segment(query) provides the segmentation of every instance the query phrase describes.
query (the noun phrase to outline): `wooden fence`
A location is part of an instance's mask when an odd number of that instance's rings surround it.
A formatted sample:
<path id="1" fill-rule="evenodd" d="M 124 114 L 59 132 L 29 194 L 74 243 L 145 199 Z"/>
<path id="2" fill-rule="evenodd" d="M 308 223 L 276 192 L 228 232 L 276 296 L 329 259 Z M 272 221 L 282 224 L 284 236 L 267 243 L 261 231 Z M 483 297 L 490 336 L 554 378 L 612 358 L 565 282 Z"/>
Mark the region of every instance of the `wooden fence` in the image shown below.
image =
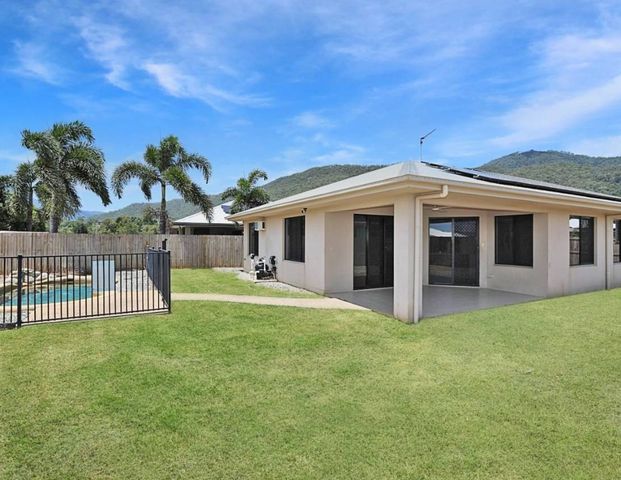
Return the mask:
<path id="1" fill-rule="evenodd" d="M 138 235 L 65 234 L 54 234 L 43 232 L 10 232 L 0 232 L 0 257 L 10 257 L 20 255 L 69 255 L 92 254 L 133 253 L 146 252 L 147 245 L 159 247 L 164 239 L 168 239 L 168 248 L 171 253 L 171 263 L 173 268 L 241 267 L 243 260 L 243 237 L 231 235 Z"/>

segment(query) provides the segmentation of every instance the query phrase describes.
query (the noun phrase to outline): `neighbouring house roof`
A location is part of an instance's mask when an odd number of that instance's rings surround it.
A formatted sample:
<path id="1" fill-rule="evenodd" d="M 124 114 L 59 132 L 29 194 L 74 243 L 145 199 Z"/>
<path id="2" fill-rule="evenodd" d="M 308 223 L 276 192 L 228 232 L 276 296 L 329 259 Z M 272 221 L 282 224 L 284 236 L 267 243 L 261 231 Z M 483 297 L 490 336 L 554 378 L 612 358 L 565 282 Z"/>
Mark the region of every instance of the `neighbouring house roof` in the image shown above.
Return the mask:
<path id="1" fill-rule="evenodd" d="M 570 200 L 582 199 L 608 206 L 621 204 L 621 198 L 610 195 L 517 177 L 467 169 L 455 168 L 431 163 L 413 161 L 395 164 L 278 200 L 227 217 L 236 220 L 257 217 L 272 210 L 292 207 L 313 201 L 381 186 L 408 180 L 423 184 L 445 184 L 463 187 L 501 190 L 524 194 L 545 194 Z"/>
<path id="2" fill-rule="evenodd" d="M 174 221 L 172 225 L 183 226 L 203 226 L 226 225 L 228 226 L 235 225 L 237 222 L 228 219 L 227 217 L 230 213 L 231 206 L 233 202 L 231 201 L 213 207 L 212 212 L 212 219 L 210 222 L 202 211 Z"/>

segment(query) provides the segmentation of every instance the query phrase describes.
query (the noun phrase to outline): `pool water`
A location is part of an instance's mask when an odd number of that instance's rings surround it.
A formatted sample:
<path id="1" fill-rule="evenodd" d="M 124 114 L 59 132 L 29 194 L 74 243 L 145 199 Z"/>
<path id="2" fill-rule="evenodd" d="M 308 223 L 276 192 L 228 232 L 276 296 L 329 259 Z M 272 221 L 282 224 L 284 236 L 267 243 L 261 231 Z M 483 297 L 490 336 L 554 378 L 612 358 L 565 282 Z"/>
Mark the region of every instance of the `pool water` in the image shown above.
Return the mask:
<path id="1" fill-rule="evenodd" d="M 22 296 L 22 306 L 31 305 L 64 302 L 83 299 L 92 297 L 93 292 L 91 285 L 81 284 L 68 284 L 51 289 L 44 289 L 33 292 L 24 292 Z M 17 306 L 17 297 L 15 294 L 12 298 L 5 301 L 6 305 Z"/>

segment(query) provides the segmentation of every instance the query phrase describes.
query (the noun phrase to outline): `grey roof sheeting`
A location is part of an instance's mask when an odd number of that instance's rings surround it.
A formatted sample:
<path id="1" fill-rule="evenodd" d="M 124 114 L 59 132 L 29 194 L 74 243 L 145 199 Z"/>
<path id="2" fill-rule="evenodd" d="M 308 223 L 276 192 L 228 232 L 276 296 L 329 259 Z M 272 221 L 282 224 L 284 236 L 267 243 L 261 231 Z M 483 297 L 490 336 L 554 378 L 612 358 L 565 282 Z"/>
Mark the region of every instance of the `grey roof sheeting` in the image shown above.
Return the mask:
<path id="1" fill-rule="evenodd" d="M 454 174 L 498 184 L 516 186 L 546 191 L 576 195 L 592 198 L 621 202 L 621 197 L 601 193 L 597 192 L 540 181 L 502 174 L 476 170 L 471 169 L 451 167 L 443 165 L 427 162 L 423 162 L 428 165 Z"/>
<path id="2" fill-rule="evenodd" d="M 351 192 L 407 177 L 415 178 L 422 181 L 440 184 L 453 182 L 470 186 L 487 186 L 500 185 L 510 188 L 520 188 L 534 192 L 546 192 L 555 194 L 576 196 L 598 201 L 621 203 L 621 197 L 543 182 L 505 175 L 460 168 L 455 168 L 433 163 L 411 161 L 391 165 L 290 196 L 229 216 L 228 218 L 236 220 L 259 215 L 277 208 L 281 208 L 338 194 Z"/>

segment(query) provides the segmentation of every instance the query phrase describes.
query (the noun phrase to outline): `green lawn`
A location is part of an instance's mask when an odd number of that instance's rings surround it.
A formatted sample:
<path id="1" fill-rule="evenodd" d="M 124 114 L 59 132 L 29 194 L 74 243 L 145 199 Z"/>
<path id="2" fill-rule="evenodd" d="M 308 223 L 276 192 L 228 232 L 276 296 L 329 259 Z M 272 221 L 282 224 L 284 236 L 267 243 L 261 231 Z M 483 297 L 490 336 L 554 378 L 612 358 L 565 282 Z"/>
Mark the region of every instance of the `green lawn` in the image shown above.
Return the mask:
<path id="1" fill-rule="evenodd" d="M 244 295 L 252 295 L 282 297 L 315 297 L 316 295 L 310 292 L 289 292 L 275 289 L 251 282 L 239 279 L 235 273 L 229 272 L 218 271 L 211 269 L 172 269 L 172 289 L 174 293 L 210 293 Z"/>
<path id="2" fill-rule="evenodd" d="M 621 291 L 617 290 L 432 319 L 413 327 L 370 312 L 325 311 L 206 302 L 176 302 L 172 314 L 28 327 L 0 333 L 0 478 L 21 479 L 113 478 L 132 479 L 350 478 L 479 479 L 612 479 L 621 477 Z"/>

